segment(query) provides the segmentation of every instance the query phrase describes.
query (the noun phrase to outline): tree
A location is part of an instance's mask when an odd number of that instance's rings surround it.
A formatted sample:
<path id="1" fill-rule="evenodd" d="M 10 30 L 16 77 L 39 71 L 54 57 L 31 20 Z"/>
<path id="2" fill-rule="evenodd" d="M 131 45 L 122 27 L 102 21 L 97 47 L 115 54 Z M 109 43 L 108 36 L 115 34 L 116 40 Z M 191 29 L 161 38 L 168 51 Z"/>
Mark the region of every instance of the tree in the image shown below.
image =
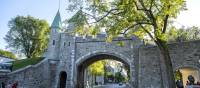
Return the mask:
<path id="1" fill-rule="evenodd" d="M 29 16 L 23 17 L 25 16 L 18 16 L 9 21 L 8 25 L 10 29 L 6 35 L 4 39 L 8 44 L 7 48 L 8 47 L 11 48 L 17 51 L 18 50 L 22 53 L 28 58 L 31 58 L 41 56 L 44 51 L 47 47 L 49 31 L 49 27 L 48 23 L 44 20 L 37 19 L 33 17 Z"/>
<path id="2" fill-rule="evenodd" d="M 105 61 L 103 60 L 99 61 L 98 61 L 90 65 L 89 66 L 89 71 L 92 75 L 93 77 L 94 75 L 95 81 L 96 83 L 96 76 L 103 76 L 105 71 L 104 69 L 105 63 Z"/>
<path id="3" fill-rule="evenodd" d="M 170 29 L 170 31 L 168 33 L 168 42 L 181 42 L 185 41 L 198 40 L 200 39 L 200 29 L 197 27 L 194 26 L 192 27 L 185 28 L 183 27 L 179 29 L 175 29 L 175 28 Z"/>
<path id="4" fill-rule="evenodd" d="M 178 80 L 182 80 L 182 74 L 180 70 L 176 70 L 178 71 L 175 71 L 175 80 L 177 81 Z"/>
<path id="5" fill-rule="evenodd" d="M 106 28 L 107 37 L 107 41 L 111 42 L 113 38 L 120 36 L 118 35 L 122 35 L 125 37 L 131 37 L 135 35 L 140 38 L 143 39 L 147 36 L 158 46 L 161 56 L 160 61 L 165 64 L 161 64 L 162 71 L 161 71 L 163 82 L 163 88 L 175 88 L 175 83 L 172 65 L 167 44 L 166 30 L 168 29 L 168 25 L 169 21 L 171 21 L 176 18 L 180 11 L 185 10 L 185 0 L 87 0 L 80 3 L 80 0 L 70 0 L 72 4 L 71 5 L 69 9 L 76 9 L 81 6 L 84 11 L 88 13 L 83 14 L 89 19 L 85 25 L 92 25 L 99 26 L 105 28 Z M 86 6 L 85 9 L 82 7 Z M 81 29 L 84 30 L 88 30 L 86 29 Z M 93 21 L 94 19 L 94 22 L 90 22 Z M 93 15 L 90 14 L 93 13 Z M 84 4 L 86 5 L 81 5 Z"/>
<path id="6" fill-rule="evenodd" d="M 125 81 L 125 77 L 120 73 L 122 72 L 116 72 L 115 75 L 115 81 L 118 83 L 124 81 Z"/>
<path id="7" fill-rule="evenodd" d="M 11 52 L 3 50 L 0 49 L 0 56 L 2 56 L 10 58 L 16 60 L 17 59 L 15 55 L 16 54 L 14 54 Z"/>

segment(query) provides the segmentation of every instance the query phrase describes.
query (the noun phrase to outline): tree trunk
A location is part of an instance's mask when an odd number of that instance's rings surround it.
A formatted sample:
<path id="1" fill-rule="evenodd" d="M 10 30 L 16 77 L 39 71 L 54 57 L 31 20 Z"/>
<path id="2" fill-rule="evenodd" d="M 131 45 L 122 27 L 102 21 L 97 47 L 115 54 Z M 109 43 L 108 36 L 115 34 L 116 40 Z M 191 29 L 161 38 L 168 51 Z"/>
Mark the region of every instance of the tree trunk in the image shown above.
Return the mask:
<path id="1" fill-rule="evenodd" d="M 164 42 L 161 41 L 161 39 L 158 43 L 157 41 L 158 48 L 159 46 L 160 54 L 160 60 L 162 79 L 163 83 L 161 84 L 163 84 L 163 88 L 176 88 L 174 75 L 172 63 L 171 61 L 169 52 L 167 44 Z"/>

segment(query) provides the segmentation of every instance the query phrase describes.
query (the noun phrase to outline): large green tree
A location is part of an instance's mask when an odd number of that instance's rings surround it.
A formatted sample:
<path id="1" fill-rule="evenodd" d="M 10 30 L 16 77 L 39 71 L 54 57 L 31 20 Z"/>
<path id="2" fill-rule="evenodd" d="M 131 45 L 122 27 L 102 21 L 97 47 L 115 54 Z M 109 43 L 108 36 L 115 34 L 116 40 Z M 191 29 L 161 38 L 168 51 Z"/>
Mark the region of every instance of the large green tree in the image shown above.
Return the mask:
<path id="1" fill-rule="evenodd" d="M 71 4 L 69 9 L 76 9 L 81 6 L 81 10 L 84 11 L 84 15 L 80 17 L 82 17 L 86 16 L 88 19 L 84 25 L 92 25 L 99 26 L 106 29 L 107 36 L 108 34 L 107 39 L 108 41 L 112 41 L 112 39 L 119 36 L 119 35 L 123 35 L 125 37 L 130 37 L 134 35 L 135 35 L 140 38 L 143 39 L 148 36 L 158 47 L 161 55 L 160 60 L 162 64 L 161 65 L 162 71 L 161 71 L 163 82 L 162 81 L 163 87 L 164 88 L 175 88 L 175 83 L 172 65 L 167 44 L 166 30 L 168 29 L 168 25 L 169 21 L 173 21 L 182 10 L 185 10 L 185 0 L 70 0 L 72 4 Z M 80 25 L 77 25 L 77 28 L 80 28 Z M 87 30 L 85 28 L 81 30 Z"/>
<path id="2" fill-rule="evenodd" d="M 0 56 L 8 57 L 9 58 L 17 60 L 15 59 L 17 59 L 15 55 L 16 54 L 14 54 L 11 52 L 4 50 L 0 49 Z"/>
<path id="3" fill-rule="evenodd" d="M 8 25 L 10 29 L 6 35 L 4 39 L 8 44 L 7 48 L 8 47 L 21 52 L 22 53 L 28 58 L 37 57 L 42 55 L 44 51 L 47 47 L 49 31 L 50 30 L 49 27 L 48 23 L 44 20 L 37 19 L 33 17 L 29 16 L 18 16 L 9 21 Z"/>

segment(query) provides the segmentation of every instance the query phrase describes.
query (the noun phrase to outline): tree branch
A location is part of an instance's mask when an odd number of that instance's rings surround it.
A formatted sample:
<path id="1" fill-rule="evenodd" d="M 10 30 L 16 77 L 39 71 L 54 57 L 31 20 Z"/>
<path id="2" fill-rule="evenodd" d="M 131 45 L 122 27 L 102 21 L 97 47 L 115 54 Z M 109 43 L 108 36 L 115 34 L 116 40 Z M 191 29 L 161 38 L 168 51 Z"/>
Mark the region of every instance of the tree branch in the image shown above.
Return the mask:
<path id="1" fill-rule="evenodd" d="M 97 20 L 97 18 L 95 16 L 85 12 L 83 12 L 84 14 L 89 16 L 92 17 L 96 22 Z"/>
<path id="2" fill-rule="evenodd" d="M 162 30 L 162 33 L 165 33 L 167 28 L 168 23 L 167 25 L 168 21 L 169 15 L 166 15 L 164 21 L 164 26 Z"/>
<path id="3" fill-rule="evenodd" d="M 106 11 L 107 13 L 99 19 L 98 18 L 95 22 L 91 22 L 91 25 L 93 23 L 97 23 L 102 20 L 109 15 L 112 11 L 118 10 L 120 9 L 112 9 L 108 11 Z"/>
<path id="4" fill-rule="evenodd" d="M 169 14 L 167 14 L 164 19 L 164 26 L 162 30 L 162 33 L 165 33 L 167 28 L 168 22 Z M 170 9 L 170 5 L 169 4 L 168 9 Z"/>
<path id="5" fill-rule="evenodd" d="M 156 41 L 151 33 L 142 25 L 140 25 L 143 30 L 147 33 L 152 40 L 156 42 Z"/>
<path id="6" fill-rule="evenodd" d="M 134 1 L 134 3 L 136 7 L 137 10 L 147 11 L 147 9 L 145 9 L 139 8 L 139 7 L 136 1 Z"/>
<path id="7" fill-rule="evenodd" d="M 151 23 L 147 22 L 137 22 L 137 23 L 130 26 L 126 29 L 125 30 L 123 33 L 120 33 L 125 35 L 127 31 L 131 29 L 132 28 L 137 27 L 135 26 L 147 24 L 152 25 Z"/>
<path id="8" fill-rule="evenodd" d="M 151 2 L 149 10 L 152 10 L 154 0 L 151 0 Z"/>
<path id="9" fill-rule="evenodd" d="M 152 22 L 154 26 L 154 33 L 156 31 L 157 27 L 157 23 L 155 17 L 150 9 L 149 11 L 144 4 L 143 0 L 139 0 L 140 3 L 145 12 L 144 12 L 148 17 L 151 21 L 152 19 Z"/>

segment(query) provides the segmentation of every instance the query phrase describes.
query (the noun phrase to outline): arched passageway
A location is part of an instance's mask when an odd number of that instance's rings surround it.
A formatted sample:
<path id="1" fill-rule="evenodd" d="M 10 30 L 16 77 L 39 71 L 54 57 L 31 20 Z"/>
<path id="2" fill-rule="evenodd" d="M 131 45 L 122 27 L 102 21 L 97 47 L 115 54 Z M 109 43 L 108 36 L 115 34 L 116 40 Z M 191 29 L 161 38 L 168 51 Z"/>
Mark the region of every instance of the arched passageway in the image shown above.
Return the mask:
<path id="1" fill-rule="evenodd" d="M 92 56 L 88 58 L 81 62 L 82 63 L 77 64 L 77 68 L 76 72 L 78 73 L 76 75 L 77 79 L 76 77 L 77 83 L 76 88 L 84 88 L 86 84 L 86 81 L 84 80 L 85 70 L 87 67 L 93 63 L 98 61 L 107 59 L 114 60 L 118 61 L 124 64 L 124 66 L 130 70 L 130 64 L 125 60 L 121 58 L 115 56 L 113 55 L 102 54 L 98 55 Z"/>
<path id="2" fill-rule="evenodd" d="M 183 86 L 187 86 L 185 85 L 189 83 L 186 82 L 189 82 L 188 77 L 191 76 L 194 78 L 195 82 L 194 82 L 196 85 L 198 80 L 199 82 L 200 78 L 199 70 L 191 67 L 182 67 L 184 68 L 180 68 L 176 70 L 175 75 L 176 82 L 178 81 L 176 80 L 181 80 L 181 81 L 183 84 Z"/>
<path id="3" fill-rule="evenodd" d="M 59 87 L 57 88 L 66 88 L 67 73 L 65 71 L 61 71 L 63 72 L 60 72 L 59 85 Z"/>

